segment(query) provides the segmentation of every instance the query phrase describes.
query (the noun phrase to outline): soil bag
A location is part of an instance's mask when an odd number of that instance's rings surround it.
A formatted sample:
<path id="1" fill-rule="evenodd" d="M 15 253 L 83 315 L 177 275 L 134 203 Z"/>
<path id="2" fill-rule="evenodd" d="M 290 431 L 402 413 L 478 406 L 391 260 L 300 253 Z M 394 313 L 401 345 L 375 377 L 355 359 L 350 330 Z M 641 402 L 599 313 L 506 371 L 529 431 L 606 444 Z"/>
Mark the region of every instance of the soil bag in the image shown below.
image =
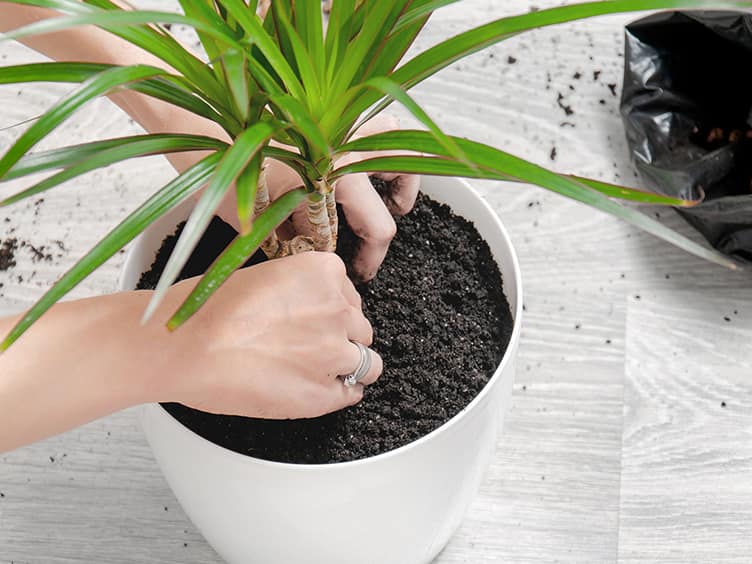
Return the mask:
<path id="1" fill-rule="evenodd" d="M 670 12 L 654 15 L 628 25 L 626 29 L 625 71 L 621 110 L 632 157 L 647 188 L 661 194 L 688 199 L 706 198 L 699 206 L 677 210 L 719 250 L 742 260 L 752 261 L 752 16 L 736 12 Z"/>

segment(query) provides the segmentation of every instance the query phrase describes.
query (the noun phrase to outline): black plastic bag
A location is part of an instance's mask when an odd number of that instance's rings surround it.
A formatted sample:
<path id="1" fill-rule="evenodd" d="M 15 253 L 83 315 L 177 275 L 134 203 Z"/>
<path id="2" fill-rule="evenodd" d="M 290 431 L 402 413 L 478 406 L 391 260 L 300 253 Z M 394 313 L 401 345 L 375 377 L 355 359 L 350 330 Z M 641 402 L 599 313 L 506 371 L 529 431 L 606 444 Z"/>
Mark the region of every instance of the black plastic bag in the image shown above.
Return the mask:
<path id="1" fill-rule="evenodd" d="M 687 199 L 698 199 L 705 195 L 705 201 L 696 207 L 679 209 L 680 213 L 720 251 L 752 262 L 752 16 L 736 12 L 669 12 L 654 15 L 628 25 L 626 31 L 625 72 L 621 109 L 632 157 L 647 187 L 657 193 Z"/>

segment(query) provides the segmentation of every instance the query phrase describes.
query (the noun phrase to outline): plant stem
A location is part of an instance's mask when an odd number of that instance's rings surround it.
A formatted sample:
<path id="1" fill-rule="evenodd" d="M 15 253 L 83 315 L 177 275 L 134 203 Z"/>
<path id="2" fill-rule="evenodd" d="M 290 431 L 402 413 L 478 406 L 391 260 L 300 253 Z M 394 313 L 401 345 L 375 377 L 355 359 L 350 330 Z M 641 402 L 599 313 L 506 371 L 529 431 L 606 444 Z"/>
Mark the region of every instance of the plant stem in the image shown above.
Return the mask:
<path id="1" fill-rule="evenodd" d="M 257 217 L 266 210 L 270 203 L 270 199 L 267 181 L 267 171 L 266 166 L 263 166 L 259 178 L 254 207 L 254 217 Z M 261 248 L 268 258 L 272 259 L 278 256 L 281 250 L 280 242 L 277 235 L 276 230 L 273 230 L 267 239 L 261 244 Z"/>
<path id="2" fill-rule="evenodd" d="M 272 259 L 314 250 L 332 252 L 336 249 L 338 222 L 334 190 L 326 181 L 316 182 L 318 190 L 308 195 L 307 214 L 312 230 L 312 237 L 302 236 L 297 236 L 288 241 L 280 241 L 276 231 L 272 232 L 266 240 L 262 243 L 261 248 L 268 258 Z M 265 166 L 260 173 L 254 208 L 254 217 L 258 217 L 270 204 L 270 198 L 267 181 L 267 171 Z"/>
<path id="3" fill-rule="evenodd" d="M 327 210 L 327 192 L 318 191 L 309 195 L 307 209 L 308 219 L 313 230 L 313 241 L 315 250 L 320 251 L 327 251 L 331 252 L 335 250 L 336 244 L 330 224 L 329 214 Z"/>
<path id="4" fill-rule="evenodd" d="M 334 189 L 330 189 L 326 194 L 326 205 L 330 228 L 333 241 L 333 245 L 336 250 L 336 246 L 338 237 L 338 217 Z"/>

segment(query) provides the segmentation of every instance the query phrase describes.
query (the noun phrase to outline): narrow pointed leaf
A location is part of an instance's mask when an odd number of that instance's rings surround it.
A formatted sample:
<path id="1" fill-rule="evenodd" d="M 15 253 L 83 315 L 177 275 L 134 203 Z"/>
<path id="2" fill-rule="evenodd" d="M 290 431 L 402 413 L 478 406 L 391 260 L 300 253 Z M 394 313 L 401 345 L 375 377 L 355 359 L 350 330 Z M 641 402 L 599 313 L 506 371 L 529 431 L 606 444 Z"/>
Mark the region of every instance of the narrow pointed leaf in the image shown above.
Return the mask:
<path id="1" fill-rule="evenodd" d="M 48 170 L 64 168 L 82 161 L 99 153 L 117 147 L 152 139 L 167 140 L 174 140 L 181 144 L 192 144 L 196 146 L 201 146 L 205 149 L 219 149 L 226 148 L 227 144 L 219 140 L 209 137 L 174 134 L 146 134 L 92 142 L 26 155 L 6 174 L 2 181 L 9 180 Z"/>
<path id="2" fill-rule="evenodd" d="M 213 138 L 196 136 L 180 135 L 150 135 L 119 142 L 79 160 L 64 170 L 43 180 L 32 186 L 0 201 L 0 207 L 9 206 L 21 200 L 31 197 L 91 171 L 133 158 L 162 154 L 167 154 L 179 152 L 216 150 L 225 148 L 226 144 Z"/>
<path id="3" fill-rule="evenodd" d="M 572 175 L 568 177 L 579 183 L 587 186 L 609 197 L 624 200 L 653 205 L 681 207 L 688 208 L 694 207 L 702 202 L 705 197 L 694 200 L 686 200 L 679 198 L 675 198 L 637 189 L 604 182 L 598 180 Z"/>
<path id="4" fill-rule="evenodd" d="M 475 163 L 484 169 L 476 172 L 460 162 L 454 174 L 477 178 L 489 178 L 491 173 L 497 173 L 497 180 L 507 180 L 511 176 L 519 181 L 537 185 L 605 212 L 624 220 L 666 241 L 699 257 L 731 269 L 736 269 L 737 265 L 722 254 L 698 244 L 643 214 L 620 204 L 569 177 L 561 175 L 534 164 L 490 147 L 475 143 L 476 149 L 481 146 L 484 156 L 478 157 L 478 151 L 470 153 Z M 449 170 L 448 159 L 427 159 L 423 157 L 385 157 L 372 159 L 347 166 L 334 172 L 333 177 L 355 172 L 389 171 L 422 174 L 453 175 Z M 493 156 L 493 163 L 489 162 L 488 156 Z M 440 163 L 434 161 L 445 161 Z"/>
<path id="5" fill-rule="evenodd" d="M 0 352 L 5 351 L 48 310 L 58 301 L 137 236 L 149 225 L 164 214 L 178 205 L 203 186 L 212 173 L 220 157 L 216 154 L 207 157 L 192 167 L 161 189 L 116 227 L 89 252 L 80 260 L 30 309 L 12 329 L 0 344 Z"/>
<path id="6" fill-rule="evenodd" d="M 0 84 L 8 84 L 38 82 L 52 82 L 75 83 L 82 82 L 103 71 L 113 68 L 114 65 L 79 62 L 44 62 L 0 67 Z"/>
<path id="7" fill-rule="evenodd" d="M 374 88 L 397 101 L 401 104 L 417 119 L 426 126 L 433 135 L 437 142 L 442 145 L 449 155 L 472 167 L 473 165 L 463 151 L 452 138 L 445 134 L 441 129 L 415 101 L 396 83 L 385 77 L 375 77 L 366 82 L 365 86 Z"/>
<path id="8" fill-rule="evenodd" d="M 331 183 L 348 174 L 388 172 L 442 176 L 455 176 L 480 179 L 514 181 L 512 177 L 484 167 L 471 168 L 463 163 L 443 157 L 411 156 L 388 156 L 386 157 L 373 157 L 337 168 L 328 176 Z"/>
<path id="9" fill-rule="evenodd" d="M 352 18 L 355 10 L 356 0 L 338 0 L 333 3 L 329 18 L 326 32 L 325 47 L 327 71 L 327 82 L 331 82 L 335 71 L 343 57 L 345 49 L 349 42 L 352 30 Z"/>
<path id="10" fill-rule="evenodd" d="M 199 20 L 217 29 L 221 29 L 225 35 L 232 37 L 234 32 L 209 4 L 204 0 L 179 0 L 180 5 L 187 17 Z M 222 54 L 224 49 L 221 43 L 214 37 L 206 33 L 202 30 L 197 30 L 197 34 L 206 53 L 211 60 L 217 60 Z"/>
<path id="11" fill-rule="evenodd" d="M 467 31 L 438 44 L 421 53 L 398 70 L 393 78 L 409 88 L 456 61 L 466 56 L 519 33 L 547 26 L 603 15 L 625 12 L 668 9 L 697 9 L 750 8 L 750 0 L 606 0 L 601 1 L 572 4 L 500 19 Z"/>
<path id="12" fill-rule="evenodd" d="M 238 177 L 236 184 L 238 218 L 242 236 L 250 233 L 258 184 L 261 173 L 263 158 L 262 154 L 257 154 L 251 161 L 249 165 L 244 169 Z"/>
<path id="13" fill-rule="evenodd" d="M 233 16 L 246 32 L 247 39 L 251 44 L 256 45 L 286 86 L 287 90 L 299 99 L 304 99 L 303 89 L 295 74 L 282 53 L 262 25 L 260 20 L 256 14 L 249 11 L 243 0 L 220 0 L 221 5 Z"/>
<path id="14" fill-rule="evenodd" d="M 399 21 L 395 26 L 395 30 L 400 30 L 431 14 L 436 10 L 457 2 L 460 0 L 428 0 L 430 1 L 425 1 L 416 6 L 415 3 L 411 4 L 411 7 Z"/>
<path id="15" fill-rule="evenodd" d="M 251 96 L 247 72 L 247 61 L 245 53 L 232 49 L 225 51 L 221 58 L 221 63 L 224 69 L 229 89 L 232 96 L 233 105 L 236 109 L 242 123 L 247 123 L 250 110 L 250 100 Z"/>
<path id="16" fill-rule="evenodd" d="M 0 67 L 0 84 L 9 84 L 39 82 L 51 82 L 80 83 L 106 70 L 117 68 L 123 68 L 115 65 L 97 64 L 90 63 L 44 62 L 4 67 Z M 233 127 L 226 117 L 219 114 L 209 105 L 193 92 L 181 85 L 177 84 L 183 78 L 166 74 L 160 77 L 123 85 L 123 87 L 154 97 L 190 111 L 218 123 L 227 129 Z"/>
<path id="17" fill-rule="evenodd" d="M 275 201 L 260 215 L 254 221 L 252 229 L 247 235 L 239 235 L 225 250 L 211 266 L 189 296 L 170 320 L 167 326 L 169 330 L 175 330 L 199 310 L 209 298 L 236 270 L 242 266 L 276 227 L 285 220 L 306 197 L 306 190 L 298 189 L 287 193 Z"/>
<path id="18" fill-rule="evenodd" d="M 294 4 L 295 8 L 295 25 L 298 35 L 302 38 L 306 51 L 310 54 L 310 58 L 315 71 L 316 76 L 322 76 L 324 71 L 325 63 L 322 10 L 319 2 L 312 2 L 305 0 L 296 0 Z"/>
<path id="19" fill-rule="evenodd" d="M 336 96 L 350 88 L 357 77 L 362 76 L 368 77 L 367 70 L 373 62 L 382 41 L 388 34 L 408 3 L 408 0 L 381 0 L 377 2 L 366 2 L 364 8 L 367 12 L 367 24 L 347 47 L 346 55 L 339 64 L 333 77 L 333 82 L 330 95 Z"/>
<path id="20" fill-rule="evenodd" d="M 179 24 L 188 26 L 214 37 L 225 45 L 240 49 L 242 47 L 232 37 L 201 21 L 178 14 L 166 12 L 139 10 L 109 10 L 77 15 L 46 19 L 6 32 L 1 40 L 16 40 L 29 36 L 46 34 L 86 25 L 92 25 L 106 29 L 115 29 L 121 27 L 129 27 L 148 24 Z"/>
<path id="21" fill-rule="evenodd" d="M 414 151 L 445 157 L 453 157 L 446 147 L 425 131 L 401 130 L 381 133 L 352 141 L 340 148 L 341 152 L 401 151 L 408 147 Z M 679 199 L 581 177 L 568 176 L 574 181 L 587 186 L 609 197 L 655 205 L 691 207 L 700 202 L 696 201 Z M 499 177 L 498 154 L 507 154 L 495 148 L 468 140 L 455 137 L 451 138 L 461 149 L 465 155 L 470 155 L 476 167 L 493 171 L 491 177 L 501 180 L 518 181 L 512 174 L 505 178 Z M 488 176 L 471 176 L 477 178 L 488 178 Z"/>
<path id="22" fill-rule="evenodd" d="M 288 18 L 286 11 L 277 7 L 287 0 L 279 0 L 274 5 L 272 14 L 279 37 L 284 37 L 289 45 L 288 59 L 295 63 L 302 84 L 307 94 L 305 99 L 308 103 L 308 107 L 317 112 L 322 106 L 321 94 L 322 88 L 320 74 L 317 70 L 311 55 L 295 27 Z M 320 12 L 318 5 L 316 9 Z"/>

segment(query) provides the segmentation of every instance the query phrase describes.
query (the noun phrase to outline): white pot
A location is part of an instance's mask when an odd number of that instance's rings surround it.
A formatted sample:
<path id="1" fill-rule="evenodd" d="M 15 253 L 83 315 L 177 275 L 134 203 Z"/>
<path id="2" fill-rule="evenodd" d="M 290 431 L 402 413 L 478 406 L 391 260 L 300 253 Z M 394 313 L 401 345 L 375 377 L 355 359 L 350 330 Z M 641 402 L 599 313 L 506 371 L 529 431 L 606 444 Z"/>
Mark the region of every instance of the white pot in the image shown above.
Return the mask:
<path id="1" fill-rule="evenodd" d="M 230 564 L 428 564 L 441 551 L 459 525 L 478 488 L 493 452 L 502 417 L 510 402 L 522 311 L 521 279 L 517 257 L 505 229 L 489 205 L 464 181 L 444 178 L 424 178 L 423 191 L 449 206 L 457 213 L 474 222 L 498 262 L 515 322 L 513 334 L 506 353 L 492 379 L 468 407 L 435 431 L 410 444 L 384 454 L 357 461 L 325 465 L 299 465 L 270 462 L 241 455 L 207 441 L 180 424 L 158 404 L 145 405 L 141 412 L 142 424 L 159 465 L 181 505 L 215 550 Z M 128 255 L 120 283 L 121 289 L 133 289 L 142 273 L 149 269 L 162 242 L 189 213 L 188 203 L 153 224 L 135 243 Z"/>

